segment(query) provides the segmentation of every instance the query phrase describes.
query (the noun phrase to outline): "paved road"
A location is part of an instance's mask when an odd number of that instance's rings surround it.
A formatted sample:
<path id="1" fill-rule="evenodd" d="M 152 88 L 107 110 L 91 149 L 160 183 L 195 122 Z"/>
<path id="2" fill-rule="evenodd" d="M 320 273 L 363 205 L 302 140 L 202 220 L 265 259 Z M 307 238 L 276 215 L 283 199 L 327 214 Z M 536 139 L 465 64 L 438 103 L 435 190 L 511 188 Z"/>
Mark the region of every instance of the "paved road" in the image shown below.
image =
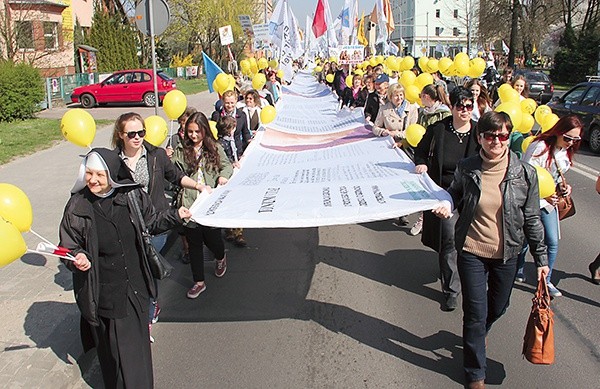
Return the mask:
<path id="1" fill-rule="evenodd" d="M 436 255 L 411 236 L 386 221 L 365 224 L 301 229 L 247 230 L 248 248 L 240 249 L 228 245 L 229 270 L 223 280 L 212 276 L 212 264 L 207 263 L 207 291 L 194 301 L 184 297 L 192 281 L 189 267 L 178 262 L 179 242 L 174 240 L 167 257 L 177 266 L 174 275 L 160 284 L 163 313 L 152 331 L 156 339 L 153 349 L 156 388 L 222 388 L 255 387 L 318 388 L 322 387 L 377 388 L 462 387 L 461 311 L 446 313 L 439 310 L 440 297 Z M 531 282 L 515 287 L 509 311 L 490 332 L 488 350 L 488 383 L 490 387 L 597 388 L 600 381 L 600 335 L 596 327 L 600 306 L 600 288 L 588 282 L 587 265 L 600 251 L 597 236 L 600 197 L 593 192 L 594 180 L 575 171 L 569 173 L 579 213 L 563 223 L 563 236 L 555 272 L 564 297 L 554 300 L 557 362 L 550 366 L 534 366 L 523 360 L 519 352 L 534 287 Z M 21 388 L 73 388 L 100 387 L 97 364 L 85 360 L 81 369 L 74 362 L 80 355 L 77 324 L 78 314 L 72 296 L 70 274 L 53 259 L 28 254 L 22 259 L 0 270 L 0 304 L 3 314 L 0 356 L 0 387 Z M 27 192 L 34 209 L 33 230 L 55 242 L 59 220 L 77 169 L 78 157 L 84 150 L 65 142 L 55 147 L 0 167 L 0 182 L 12 182 Z M 93 109 L 95 117 L 113 118 L 126 107 Z M 108 145 L 110 126 L 98 130 L 95 145 Z M 198 102 L 209 108 L 215 98 L 201 93 Z M 582 156 L 577 160 L 596 166 L 597 156 Z M 39 239 L 26 233 L 27 244 L 33 248 Z M 533 277 L 533 265 L 527 263 L 527 276 Z"/>

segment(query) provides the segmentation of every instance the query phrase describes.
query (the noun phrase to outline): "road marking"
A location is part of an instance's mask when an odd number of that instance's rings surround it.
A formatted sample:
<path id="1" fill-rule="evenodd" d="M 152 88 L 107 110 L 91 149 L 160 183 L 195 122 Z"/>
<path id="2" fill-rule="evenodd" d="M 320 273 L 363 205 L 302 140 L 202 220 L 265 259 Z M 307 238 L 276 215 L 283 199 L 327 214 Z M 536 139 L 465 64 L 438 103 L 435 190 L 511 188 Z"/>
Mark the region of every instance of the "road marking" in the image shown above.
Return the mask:
<path id="1" fill-rule="evenodd" d="M 600 173 L 597 171 L 587 166 L 581 164 L 576 166 L 571 167 L 571 170 L 584 176 L 591 179 L 591 180 L 596 181 Z"/>

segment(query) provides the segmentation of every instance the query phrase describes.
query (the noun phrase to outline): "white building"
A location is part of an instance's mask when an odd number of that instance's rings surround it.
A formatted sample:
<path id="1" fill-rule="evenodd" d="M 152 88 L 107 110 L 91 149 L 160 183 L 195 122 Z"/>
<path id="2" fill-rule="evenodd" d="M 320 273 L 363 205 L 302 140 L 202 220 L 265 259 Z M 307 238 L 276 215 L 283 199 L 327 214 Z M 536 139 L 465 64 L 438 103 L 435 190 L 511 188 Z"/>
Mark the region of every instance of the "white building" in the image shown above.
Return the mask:
<path id="1" fill-rule="evenodd" d="M 391 40 L 399 46 L 406 54 L 418 57 L 425 55 L 433 57 L 454 56 L 457 52 L 466 51 L 469 45 L 472 52 L 476 50 L 476 33 L 478 22 L 477 10 L 479 2 L 475 0 L 391 0 L 392 9 L 396 28 L 391 35 Z"/>

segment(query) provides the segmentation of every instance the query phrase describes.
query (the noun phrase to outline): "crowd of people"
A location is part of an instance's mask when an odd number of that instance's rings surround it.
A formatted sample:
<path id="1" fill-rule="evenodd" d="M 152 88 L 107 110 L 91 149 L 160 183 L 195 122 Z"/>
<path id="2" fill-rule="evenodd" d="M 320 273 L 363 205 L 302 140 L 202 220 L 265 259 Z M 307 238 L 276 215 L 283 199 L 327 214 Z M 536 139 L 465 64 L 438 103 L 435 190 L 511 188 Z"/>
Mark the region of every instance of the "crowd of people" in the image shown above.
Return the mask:
<path id="1" fill-rule="evenodd" d="M 493 111 L 494 95 L 479 79 L 471 79 L 462 86 L 445 82 L 440 74 L 420 91 L 420 106 L 407 100 L 397 73 L 386 74 L 382 65 L 368 66 L 362 74 L 351 74 L 348 66 L 325 61 L 315 78 L 330 87 L 344 109 L 363 109 L 365 122 L 372 127 L 373 136 L 391 137 L 395 147 L 401 148 L 415 162 L 414 174 L 428 174 L 437 185 L 451 193 L 454 207 L 443 206 L 419 215 L 409 233 L 421 236 L 422 243 L 437 252 L 441 285 L 440 308 L 444 311 L 456 310 L 462 292 L 464 369 L 467 387 L 484 388 L 486 361 L 486 336 L 493 323 L 507 310 L 514 281 L 525 282 L 524 261 L 528 248 L 535 261 L 537 279 L 544 276 L 553 298 L 562 295 L 551 280 L 558 249 L 557 196 L 572 192 L 567 184 L 562 192 L 540 200 L 534 165 L 548 170 L 558 185 L 573 162 L 584 124 L 574 115 L 562 118 L 548 131 L 538 135 L 522 157 L 512 151 L 512 122 L 507 114 Z M 159 252 L 165 245 L 169 228 L 178 232 L 183 242 L 182 262 L 190 264 L 192 283 L 185 296 L 193 300 L 208 288 L 205 279 L 205 247 L 214 259 L 214 275 L 220 279 L 228 271 L 224 239 L 242 248 L 247 244 L 242 230 L 207 227 L 190 220 L 189 208 L 200 193 L 226 184 L 244 157 L 244 152 L 261 126 L 260 109 L 282 98 L 282 82 L 273 69 L 265 69 L 267 84 L 259 91 L 239 76 L 236 89 L 223 92 L 209 117 L 189 106 L 178 120 L 180 127 L 163 148 L 154 146 L 144 140 L 146 133 L 142 116 L 133 112 L 121 115 L 115 122 L 111 149 L 94 148 L 85 156 L 60 226 L 60 245 L 71 250 L 77 261 L 64 261 L 73 274 L 75 294 L 81 313 L 81 334 L 85 350 L 96 346 L 106 387 L 152 388 L 151 327 L 160 313 L 157 284 L 150 272 L 142 238 L 145 228 L 153 235 L 152 243 Z M 416 148 L 405 142 L 407 127 L 416 122 L 427 129 Z M 502 82 L 510 82 L 522 97 L 527 95 L 527 82 L 507 71 Z M 589 265 L 593 282 L 600 283 L 600 259 Z M 216 122 L 216 136 L 211 128 L 209 118 Z M 394 223 L 407 226 L 406 216 Z M 142 220 L 135 215 L 134 209 L 141 209 Z M 171 204 L 164 194 L 172 191 Z"/>

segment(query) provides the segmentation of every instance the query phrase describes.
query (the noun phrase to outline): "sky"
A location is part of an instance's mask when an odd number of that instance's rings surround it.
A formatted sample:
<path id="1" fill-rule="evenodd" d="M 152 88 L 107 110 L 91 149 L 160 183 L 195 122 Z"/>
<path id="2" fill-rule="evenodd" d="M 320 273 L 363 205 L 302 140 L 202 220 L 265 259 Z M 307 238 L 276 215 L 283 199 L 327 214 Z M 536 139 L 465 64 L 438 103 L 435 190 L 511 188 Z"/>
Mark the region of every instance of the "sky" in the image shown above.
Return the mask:
<path id="1" fill-rule="evenodd" d="M 303 30 L 305 24 L 307 15 L 312 16 L 316 8 L 317 0 L 288 0 L 288 4 L 294 13 Z M 329 4 L 331 11 L 332 17 L 334 21 L 341 11 L 344 4 L 344 0 L 329 0 Z M 368 15 L 372 10 L 376 0 L 358 0 L 359 8 L 359 18 L 363 11 Z"/>

